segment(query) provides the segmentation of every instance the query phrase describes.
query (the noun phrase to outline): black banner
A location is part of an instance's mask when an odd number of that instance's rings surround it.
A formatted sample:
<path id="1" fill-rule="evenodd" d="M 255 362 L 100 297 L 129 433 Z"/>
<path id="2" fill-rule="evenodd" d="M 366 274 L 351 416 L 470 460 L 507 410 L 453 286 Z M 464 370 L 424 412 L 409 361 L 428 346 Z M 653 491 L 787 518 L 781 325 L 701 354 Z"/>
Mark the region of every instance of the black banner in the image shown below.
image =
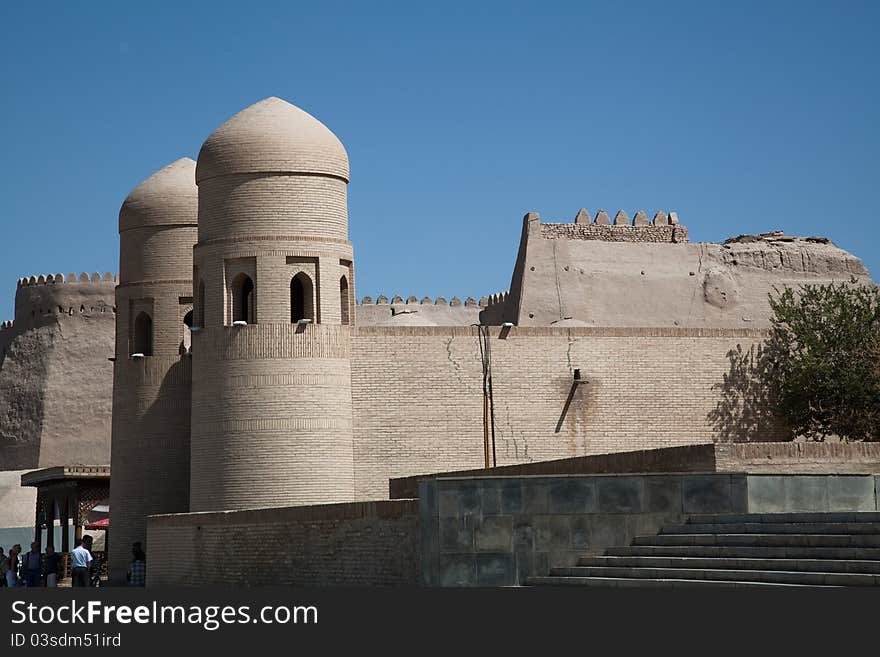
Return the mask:
<path id="1" fill-rule="evenodd" d="M 824 642 L 856 641 L 860 630 L 870 636 L 880 595 L 874 590 L 816 590 L 742 591 L 632 590 L 524 587 L 492 589 L 347 588 L 169 589 L 152 590 L 115 588 L 80 590 L 68 589 L 0 589 L 0 655 L 33 654 L 68 654 L 72 651 L 114 651 L 119 655 L 169 653 L 195 648 L 217 654 L 285 647 L 324 653 L 344 648 L 410 654 L 416 657 L 448 650 L 460 655 L 535 652 L 543 654 L 595 651 L 599 649 L 660 651 L 693 654 L 755 642 L 760 655 L 774 643 L 789 651 L 798 644 L 815 649 Z"/>

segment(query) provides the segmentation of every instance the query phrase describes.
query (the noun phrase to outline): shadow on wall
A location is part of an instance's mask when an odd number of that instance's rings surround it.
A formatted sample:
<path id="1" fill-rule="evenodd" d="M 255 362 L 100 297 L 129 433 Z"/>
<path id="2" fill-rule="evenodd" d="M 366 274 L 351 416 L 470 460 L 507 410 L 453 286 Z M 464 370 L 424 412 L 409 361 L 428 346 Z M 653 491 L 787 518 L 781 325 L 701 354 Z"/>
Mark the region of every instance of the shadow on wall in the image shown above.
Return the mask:
<path id="1" fill-rule="evenodd" d="M 728 352 L 729 370 L 723 377 L 723 381 L 712 386 L 713 391 L 720 392 L 720 397 L 714 409 L 706 417 L 718 434 L 717 442 L 756 442 L 789 441 L 795 438 L 787 428 L 783 418 L 774 411 L 773 368 L 773 351 L 767 344 L 753 345 L 745 352 L 740 344 Z"/>

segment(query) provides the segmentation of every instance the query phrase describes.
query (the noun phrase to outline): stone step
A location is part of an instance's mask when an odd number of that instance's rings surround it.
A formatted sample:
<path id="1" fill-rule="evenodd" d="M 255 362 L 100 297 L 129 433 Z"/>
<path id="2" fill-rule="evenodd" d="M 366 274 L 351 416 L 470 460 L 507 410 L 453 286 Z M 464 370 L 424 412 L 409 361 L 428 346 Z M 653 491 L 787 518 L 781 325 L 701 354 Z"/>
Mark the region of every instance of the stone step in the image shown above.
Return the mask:
<path id="1" fill-rule="evenodd" d="M 693 534 L 661 534 L 653 536 L 636 536 L 632 545 L 655 545 L 659 546 L 682 545 L 713 545 L 744 546 L 748 545 L 761 546 L 803 547 L 815 546 L 820 547 L 880 547 L 880 535 L 795 534 L 753 533 L 740 534 L 736 533 L 716 534 L 712 533 L 697 533 Z"/>
<path id="2" fill-rule="evenodd" d="M 615 578 L 599 577 L 529 577 L 525 583 L 530 586 L 580 586 L 597 587 L 670 588 L 769 588 L 787 587 L 815 588 L 819 587 L 796 584 L 782 584 L 769 582 L 755 581 L 692 580 L 680 579 Z"/>
<path id="3" fill-rule="evenodd" d="M 857 573 L 835 573 L 790 571 L 715 569 L 658 568 L 604 567 L 591 567 L 576 566 L 572 567 L 551 568 L 550 577 L 578 577 L 591 578 L 595 577 L 614 578 L 663 579 L 689 580 L 766 582 L 781 584 L 797 584 L 813 586 L 880 586 L 880 575 Z"/>
<path id="4" fill-rule="evenodd" d="M 826 522 L 831 523 L 880 522 L 880 512 L 801 512 L 797 513 L 742 513 L 720 514 L 691 514 L 686 522 L 697 524 L 708 523 L 712 524 L 723 523 L 752 523 L 757 522 L 780 523 L 794 522 L 805 523 Z"/>
<path id="5" fill-rule="evenodd" d="M 578 562 L 577 566 L 612 567 L 709 569 L 758 570 L 773 570 L 839 573 L 860 573 L 880 575 L 880 560 L 789 559 L 700 557 L 668 556 L 599 556 L 597 557 L 582 557 Z"/>
<path id="6" fill-rule="evenodd" d="M 715 558 L 773 558 L 806 559 L 858 560 L 880 560 L 880 548 L 858 547 L 792 547 L 776 546 L 670 545 L 632 545 L 610 547 L 604 552 L 609 556 L 639 557 L 644 556 Z"/>
<path id="7" fill-rule="evenodd" d="M 837 535 L 850 534 L 873 534 L 880 535 L 880 522 L 817 522 L 813 523 L 793 522 L 784 522 L 710 523 L 689 523 L 681 525 L 664 526 L 659 533 L 666 534 L 745 534 L 750 533 L 773 534 L 833 534 Z"/>

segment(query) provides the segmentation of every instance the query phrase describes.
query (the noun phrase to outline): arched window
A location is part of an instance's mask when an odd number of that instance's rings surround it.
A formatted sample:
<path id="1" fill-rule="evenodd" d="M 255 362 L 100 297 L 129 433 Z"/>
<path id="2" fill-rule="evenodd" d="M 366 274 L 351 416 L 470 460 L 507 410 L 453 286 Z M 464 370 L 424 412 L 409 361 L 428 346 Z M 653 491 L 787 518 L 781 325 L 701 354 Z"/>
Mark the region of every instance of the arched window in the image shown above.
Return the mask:
<path id="1" fill-rule="evenodd" d="M 312 282 L 308 275 L 303 272 L 300 272 L 292 278 L 290 286 L 291 318 L 291 322 L 295 323 L 302 319 L 309 319 L 314 321 L 313 287 Z"/>
<path id="2" fill-rule="evenodd" d="M 350 311 L 349 288 L 346 276 L 342 276 L 340 280 L 341 325 L 347 325 L 350 323 Z"/>
<path id="3" fill-rule="evenodd" d="M 145 312 L 140 312 L 135 320 L 134 328 L 133 353 L 141 353 L 147 356 L 151 356 L 153 351 L 153 333 L 152 320 L 149 314 Z"/>
<path id="4" fill-rule="evenodd" d="M 254 318 L 254 285 L 251 279 L 245 274 L 241 273 L 233 280 L 232 287 L 232 321 L 244 321 L 250 324 L 255 323 Z"/>
<path id="5" fill-rule="evenodd" d="M 199 281 L 198 290 L 195 308 L 194 309 L 194 325 L 198 327 L 204 327 L 205 305 L 205 286 L 204 281 Z"/>

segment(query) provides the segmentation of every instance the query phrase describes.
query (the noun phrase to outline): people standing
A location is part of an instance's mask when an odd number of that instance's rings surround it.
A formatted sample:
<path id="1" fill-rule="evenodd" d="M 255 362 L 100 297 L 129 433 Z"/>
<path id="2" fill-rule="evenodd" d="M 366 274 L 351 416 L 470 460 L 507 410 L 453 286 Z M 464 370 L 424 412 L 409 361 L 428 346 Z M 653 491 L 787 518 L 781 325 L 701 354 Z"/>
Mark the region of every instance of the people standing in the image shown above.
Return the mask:
<path id="1" fill-rule="evenodd" d="M 128 571 L 127 578 L 129 586 L 145 586 L 145 570 L 146 566 L 145 561 L 146 557 L 141 547 L 141 542 L 134 542 L 132 550 L 132 554 L 133 558 Z"/>
<path id="2" fill-rule="evenodd" d="M 22 574 L 24 575 L 25 585 L 30 588 L 42 586 L 42 555 L 40 551 L 40 544 L 36 541 L 31 543 L 31 549 L 24 557 L 22 565 Z"/>
<path id="3" fill-rule="evenodd" d="M 18 556 L 21 550 L 20 544 L 15 544 L 10 550 L 7 561 L 8 567 L 6 574 L 7 582 L 8 587 L 15 587 L 19 585 L 19 581 L 18 577 L 19 571 L 19 563 Z"/>
<path id="4" fill-rule="evenodd" d="M 0 588 L 8 587 L 7 576 L 6 576 L 9 566 L 8 561 L 8 557 L 6 556 L 2 547 L 0 547 Z"/>
<path id="5" fill-rule="evenodd" d="M 60 555 L 54 551 L 54 547 L 51 545 L 47 545 L 44 563 L 44 569 L 45 583 L 46 587 L 56 587 L 60 565 Z"/>
<path id="6" fill-rule="evenodd" d="M 89 587 L 89 569 L 93 560 L 89 549 L 85 546 L 86 540 L 91 538 L 87 535 L 82 538 L 75 539 L 75 548 L 70 554 L 72 573 L 72 587 Z M 91 545 L 91 539 L 86 542 Z"/>

